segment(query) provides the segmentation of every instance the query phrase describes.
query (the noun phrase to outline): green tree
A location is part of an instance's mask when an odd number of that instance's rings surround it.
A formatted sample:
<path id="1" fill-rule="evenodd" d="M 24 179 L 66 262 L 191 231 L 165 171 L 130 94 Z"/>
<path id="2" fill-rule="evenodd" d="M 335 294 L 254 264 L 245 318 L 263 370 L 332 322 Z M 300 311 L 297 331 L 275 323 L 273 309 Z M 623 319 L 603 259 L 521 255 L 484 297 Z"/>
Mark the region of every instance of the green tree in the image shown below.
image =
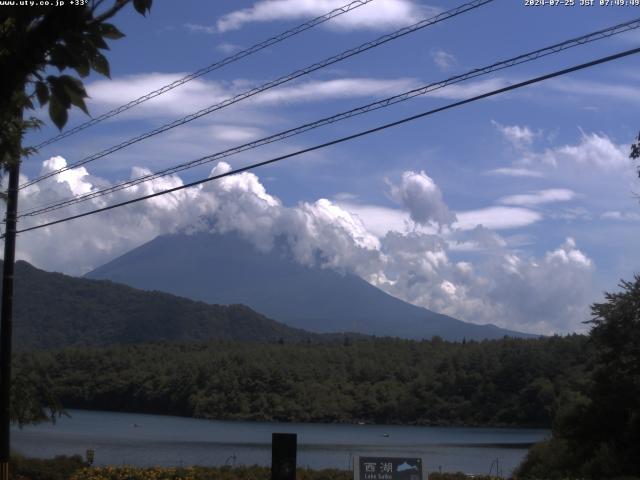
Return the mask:
<path id="1" fill-rule="evenodd" d="M 555 414 L 552 439 L 532 449 L 520 468 L 517 478 L 562 478 L 573 477 L 601 479 L 638 475 L 640 471 L 640 362 L 640 276 L 635 276 L 633 282 L 622 281 L 620 293 L 605 293 L 606 302 L 593 304 L 590 337 L 594 352 L 592 361 L 590 380 L 581 391 L 562 394 L 560 407 Z"/>
<path id="2" fill-rule="evenodd" d="M 640 132 L 638 135 L 632 144 L 631 143 L 631 148 L 629 157 L 634 160 L 637 160 L 640 156 Z M 637 170 L 638 175 L 640 178 L 640 165 Z"/>
<path id="3" fill-rule="evenodd" d="M 630 158 L 635 159 L 640 158 L 640 132 L 634 141 L 631 145 Z"/>
<path id="4" fill-rule="evenodd" d="M 640 276 L 636 275 L 633 282 L 623 281 L 619 286 L 623 289 L 617 293 L 606 293 L 606 302 L 592 306 L 593 316 L 591 334 L 597 353 L 590 398 L 591 404 L 587 411 L 588 418 L 592 422 L 586 423 L 591 429 L 590 435 L 595 447 L 595 454 L 610 463 L 615 474 L 640 474 Z M 607 473 L 598 471 L 599 466 L 594 464 L 594 474 Z"/>
<path id="5" fill-rule="evenodd" d="M 118 29 L 107 21 L 132 0 L 116 0 L 108 9 L 101 9 L 104 0 L 89 1 L 82 6 L 13 6 L 0 8 L 0 69 L 3 73 L 0 78 L 0 163 L 4 166 L 18 161 L 26 153 L 33 153 L 30 149 L 22 148 L 21 142 L 26 130 L 39 124 L 35 118 L 23 119 L 23 112 L 34 108 L 35 98 L 42 107 L 48 104 L 49 117 L 60 130 L 67 122 L 69 108 L 76 106 L 88 114 L 84 100 L 87 96 L 82 81 L 78 78 L 62 72 L 73 69 L 81 78 L 87 77 L 92 70 L 108 77 L 110 73 L 108 60 L 101 51 L 109 49 L 107 41 L 125 37 Z M 134 8 L 143 15 L 151 8 L 152 0 L 133 0 Z M 60 75 L 46 74 L 52 71 L 52 66 L 59 71 Z"/>
<path id="6" fill-rule="evenodd" d="M 25 116 L 26 112 L 34 110 L 36 98 L 41 108 L 48 105 L 48 113 L 54 124 L 60 129 L 67 123 L 69 109 L 74 106 L 89 114 L 85 102 L 87 95 L 81 78 L 87 77 L 92 70 L 109 77 L 109 62 L 102 52 L 109 49 L 107 40 L 115 40 L 125 36 L 109 20 L 130 2 L 142 16 L 151 9 L 152 0 L 117 0 L 105 7 L 105 0 L 91 0 L 79 5 L 68 4 L 63 6 L 21 5 L 0 7 L 0 112 L 0 173 L 8 172 L 10 189 L 3 196 L 7 201 L 7 228 L 5 252 L 14 250 L 13 244 L 15 236 L 12 232 L 17 208 L 17 181 L 21 159 L 33 153 L 35 149 L 23 146 L 23 139 L 27 130 L 39 127 L 43 123 L 33 115 Z M 30 385 L 28 377 L 21 377 L 19 372 L 15 376 L 11 417 L 19 423 L 40 420 L 61 409 L 49 391 Z M 3 343 L 3 372 L 9 378 L 11 343 L 9 321 L 3 317 L 2 339 Z M 12 265 L 13 253 L 5 256 Z M 73 69 L 79 77 L 67 73 Z M 13 277 L 12 266 L 7 278 Z M 10 306 L 6 317 L 11 318 Z"/>

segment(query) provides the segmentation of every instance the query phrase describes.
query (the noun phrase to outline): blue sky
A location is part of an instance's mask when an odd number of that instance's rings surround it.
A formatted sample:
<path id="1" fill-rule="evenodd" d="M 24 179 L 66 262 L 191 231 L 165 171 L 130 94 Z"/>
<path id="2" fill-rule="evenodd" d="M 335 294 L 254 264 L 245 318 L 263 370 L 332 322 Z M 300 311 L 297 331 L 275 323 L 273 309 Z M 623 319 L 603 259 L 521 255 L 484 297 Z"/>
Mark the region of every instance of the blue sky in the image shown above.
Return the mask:
<path id="1" fill-rule="evenodd" d="M 308 264 L 319 249 L 326 260 L 322 267 L 352 271 L 390 293 L 411 302 L 467 320 L 541 333 L 583 331 L 589 304 L 637 271 L 640 258 L 636 239 L 640 227 L 639 182 L 627 151 L 638 130 L 638 57 L 634 56 L 456 109 L 207 186 L 203 189 L 24 234 L 19 239 L 20 256 L 45 269 L 81 274 L 162 233 L 211 225 L 202 219 L 214 218 L 217 231 L 238 231 L 267 251 L 275 234 L 288 236 L 297 260 Z M 34 206 L 127 179 L 145 169 L 152 171 L 242 143 L 490 63 L 639 17 L 640 7 L 527 7 L 522 1 L 498 0 L 485 6 L 404 37 L 104 158 L 23 192 L 22 206 Z M 346 3 L 342 0 L 263 0 L 254 2 L 156 1 L 147 19 L 127 8 L 114 22 L 128 37 L 110 43 L 111 80 L 92 76 L 87 82 L 90 112 L 96 115 L 215 61 Z M 32 178 L 189 113 L 462 3 L 453 1 L 375 0 L 367 5 L 192 82 L 91 129 L 47 147 L 23 164 L 24 178 Z M 535 76 L 640 45 L 640 32 L 634 31 L 477 79 L 444 90 L 224 160 L 234 167 L 320 143 Z M 119 195 L 123 199 L 209 175 L 212 164 Z M 36 143 L 57 133 L 49 126 L 27 140 Z M 70 118 L 69 127 L 87 119 L 77 111 Z M 90 202 L 67 213 L 104 204 Z M 63 211 L 45 217 L 56 219 Z"/>

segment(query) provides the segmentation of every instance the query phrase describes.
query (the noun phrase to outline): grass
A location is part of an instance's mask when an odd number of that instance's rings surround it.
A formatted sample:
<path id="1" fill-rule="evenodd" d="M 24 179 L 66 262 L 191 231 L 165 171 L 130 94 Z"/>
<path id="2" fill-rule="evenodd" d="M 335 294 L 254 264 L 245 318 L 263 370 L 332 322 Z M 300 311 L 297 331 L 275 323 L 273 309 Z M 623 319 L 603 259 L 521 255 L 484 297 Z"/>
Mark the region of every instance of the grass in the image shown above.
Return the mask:
<path id="1" fill-rule="evenodd" d="M 16 455 L 12 457 L 11 480 L 270 480 L 271 472 L 270 467 L 253 466 L 229 467 L 201 467 L 197 466 L 181 468 L 165 467 L 152 467 L 146 468 L 127 466 L 90 467 L 79 455 L 71 456 L 59 456 L 52 459 L 34 459 Z M 351 480 L 353 476 L 351 471 L 332 469 L 317 470 L 298 468 L 296 476 L 297 480 Z M 429 475 L 429 480 L 470 480 L 464 473 L 433 473 Z M 476 480 L 492 480 L 496 477 L 481 476 L 472 478 Z"/>

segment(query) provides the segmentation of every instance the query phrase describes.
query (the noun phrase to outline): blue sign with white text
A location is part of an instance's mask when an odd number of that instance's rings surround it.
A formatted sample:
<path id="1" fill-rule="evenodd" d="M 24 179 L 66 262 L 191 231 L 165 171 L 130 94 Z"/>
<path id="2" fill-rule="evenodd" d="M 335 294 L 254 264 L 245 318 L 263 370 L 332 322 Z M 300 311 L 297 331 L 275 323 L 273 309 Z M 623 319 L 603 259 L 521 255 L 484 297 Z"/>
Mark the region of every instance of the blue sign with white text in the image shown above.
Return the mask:
<path id="1" fill-rule="evenodd" d="M 359 470 L 359 480 L 422 480 L 423 476 L 423 472 L 422 459 L 418 458 L 388 457 L 359 457 L 359 461 L 357 467 Z"/>

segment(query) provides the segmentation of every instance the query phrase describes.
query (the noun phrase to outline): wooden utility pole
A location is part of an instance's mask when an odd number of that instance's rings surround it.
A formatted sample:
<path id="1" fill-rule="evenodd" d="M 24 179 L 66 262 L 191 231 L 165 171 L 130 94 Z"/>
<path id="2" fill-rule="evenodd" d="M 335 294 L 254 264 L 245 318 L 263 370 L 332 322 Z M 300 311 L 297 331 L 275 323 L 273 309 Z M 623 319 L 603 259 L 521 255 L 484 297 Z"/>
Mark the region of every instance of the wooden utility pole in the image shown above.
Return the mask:
<path id="1" fill-rule="evenodd" d="M 5 233 L 2 293 L 0 312 L 1 316 L 0 333 L 0 480 L 9 480 L 10 434 L 10 407 L 12 339 L 13 297 L 15 252 L 19 173 L 19 157 L 15 163 L 8 165 L 9 184 L 7 194 L 6 227 Z"/>

